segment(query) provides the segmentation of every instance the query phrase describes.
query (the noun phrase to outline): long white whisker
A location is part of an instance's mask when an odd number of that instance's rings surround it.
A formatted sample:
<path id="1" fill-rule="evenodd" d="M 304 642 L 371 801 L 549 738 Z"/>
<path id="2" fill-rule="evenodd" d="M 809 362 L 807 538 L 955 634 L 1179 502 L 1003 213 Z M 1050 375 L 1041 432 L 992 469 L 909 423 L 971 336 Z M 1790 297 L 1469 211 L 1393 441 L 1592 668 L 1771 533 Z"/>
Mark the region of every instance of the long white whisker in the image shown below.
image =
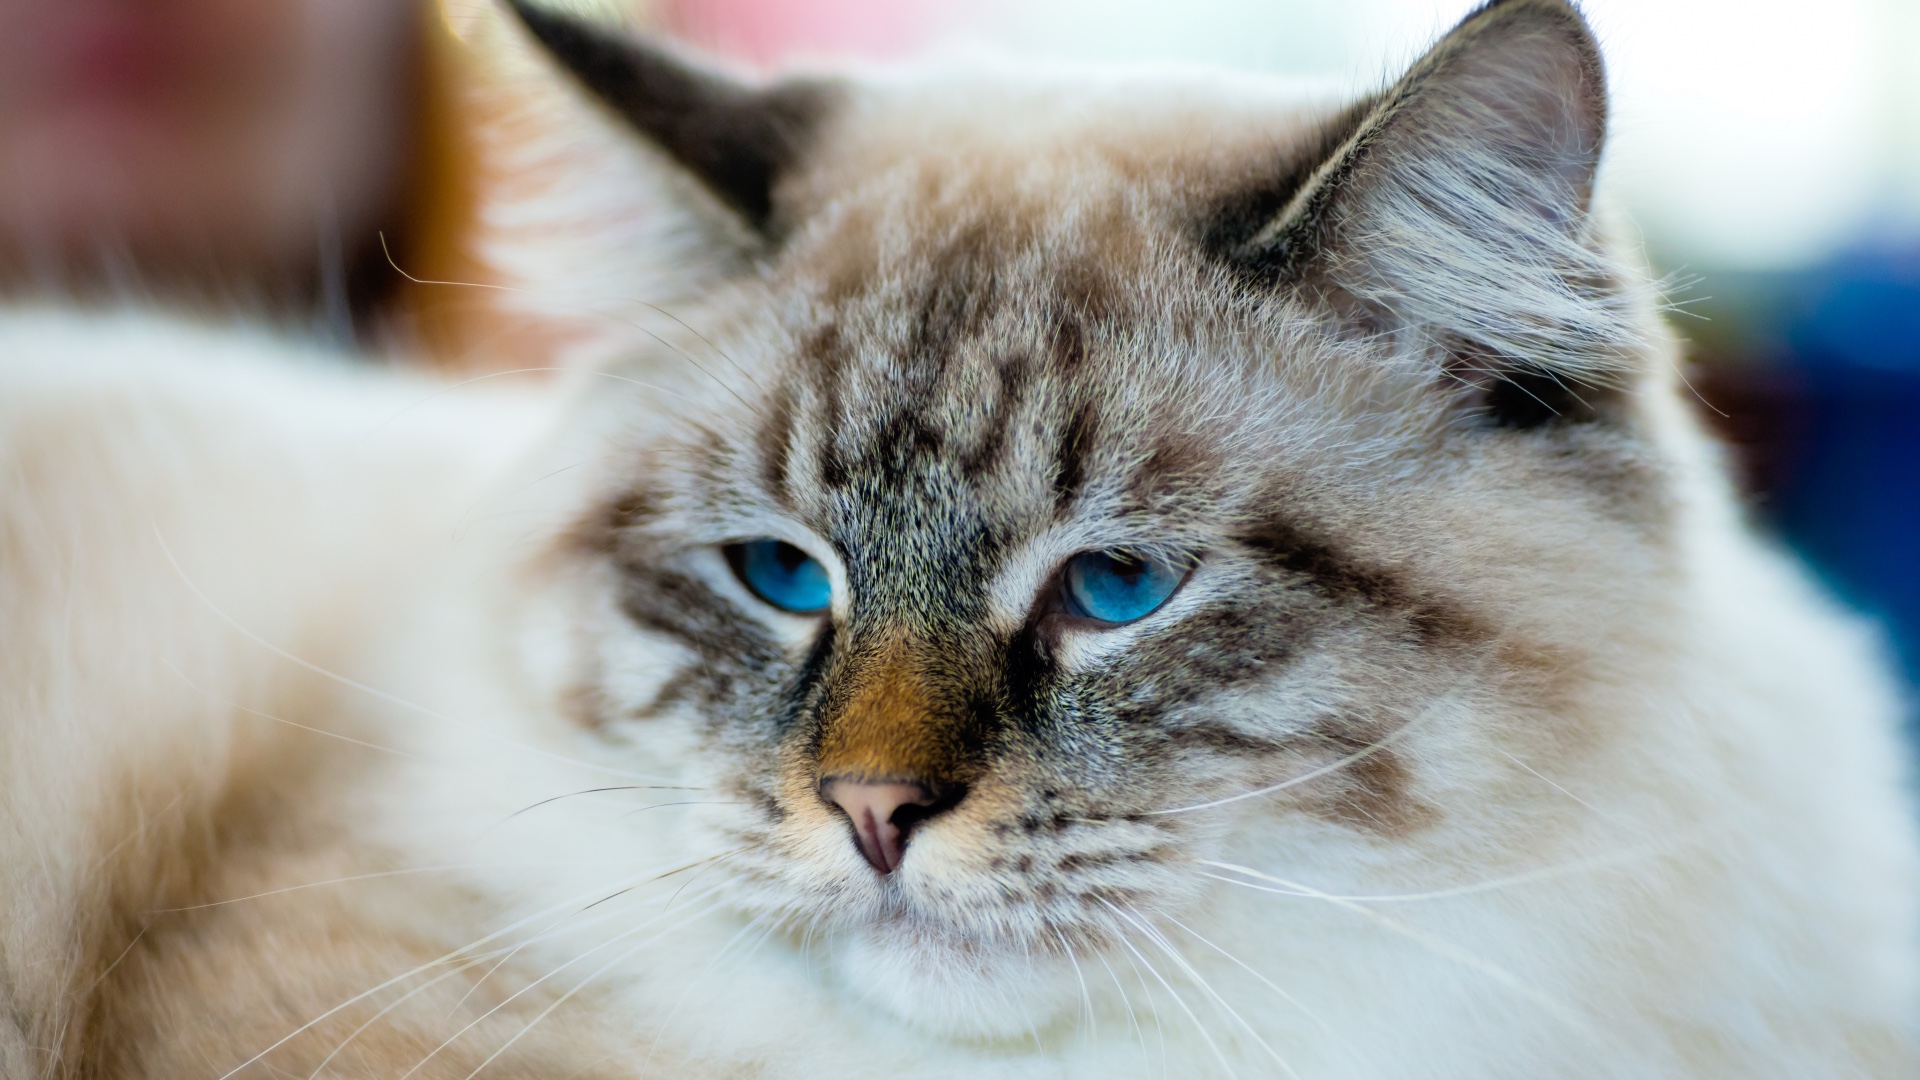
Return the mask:
<path id="1" fill-rule="evenodd" d="M 429 761 L 426 757 L 406 751 L 290 720 L 225 699 L 202 688 L 169 661 L 162 657 L 161 663 L 189 688 L 210 702 L 259 718 L 350 744 L 417 761 Z"/>
<path id="2" fill-rule="evenodd" d="M 505 865 L 573 865 L 557 863 L 506 864 L 494 863 L 468 863 L 373 872 L 338 877 L 277 888 L 247 895 L 180 907 L 149 910 L 143 914 L 167 914 L 207 909 L 305 890 L 362 881 L 420 874 L 448 872 L 469 869 L 482 869 Z"/>
<path id="3" fill-rule="evenodd" d="M 550 1004 L 477 1066 L 464 1080 L 471 1080 L 528 1032 L 578 992 L 607 971 L 624 962 L 643 948 L 723 907 L 716 903 L 654 936 L 642 941 L 596 969 Z M 707 895 L 723 886 L 715 886 Z M 411 1074 L 411 1070 L 398 1080 Z"/>
<path id="4" fill-rule="evenodd" d="M 1231 961 L 1266 986 L 1317 1024 L 1329 1037 L 1334 1034 L 1333 1030 L 1326 1022 L 1297 999 L 1266 976 L 1240 959 L 1172 916 L 1162 913 L 1160 917 L 1165 919 Z"/>
<path id="5" fill-rule="evenodd" d="M 1271 785 L 1212 800 L 1175 808 L 1146 811 L 1151 816 L 1178 814 L 1213 808 L 1277 793 L 1344 769 L 1385 749 L 1437 713 L 1437 705 L 1429 706 L 1381 738 L 1364 746 L 1355 752 L 1302 774 Z"/>
<path id="6" fill-rule="evenodd" d="M 1056 929 L 1055 936 L 1065 952 L 1075 972 L 1080 991 L 1082 1004 L 1088 1023 L 1088 1037 L 1097 1040 L 1098 1034 L 1098 1021 L 1093 999 L 1075 951 L 1070 942 L 1063 933 Z"/>
<path id="7" fill-rule="evenodd" d="M 1611 822 L 1615 820 L 1613 816 L 1601 810 L 1527 764 L 1518 757 L 1502 749 L 1502 754 L 1522 769 L 1534 776 L 1574 802 L 1604 820 Z"/>
<path id="8" fill-rule="evenodd" d="M 1284 895 L 1367 904 L 1427 901 L 1454 898 L 1501 890 L 1576 874 L 1603 870 L 1670 853 L 1681 847 L 1702 841 L 1723 822 L 1710 822 L 1685 831 L 1683 835 L 1659 842 L 1620 849 L 1608 854 L 1538 868 L 1507 876 L 1438 889 L 1398 894 L 1346 895 L 1332 894 L 1317 890 L 1297 891 L 1286 888 L 1273 888 L 1261 890 Z M 1240 872 L 1253 873 L 1233 864 L 1197 859 L 1198 864 Z"/>
<path id="9" fill-rule="evenodd" d="M 1116 939 L 1122 944 L 1169 994 L 1176 1004 L 1192 1023 L 1217 1060 L 1230 1076 L 1238 1075 L 1203 1024 L 1184 999 L 1158 971 L 1146 957 L 1135 948 L 1124 933 L 1115 935 Z M 1126 915 L 1104 898 L 1096 898 L 1117 916 L 1127 920 Z"/>
<path id="10" fill-rule="evenodd" d="M 750 372 L 706 336 L 664 307 L 629 297 L 621 297 L 618 302 L 644 307 L 670 320 L 691 334 L 726 362 L 758 389 L 764 390 Z M 526 289 L 490 283 L 466 282 L 417 278 L 399 266 L 388 251 L 384 233 L 380 237 L 383 253 L 389 265 L 404 278 L 413 284 L 459 287 L 527 295 L 537 295 Z M 570 305 L 575 312 L 585 312 L 644 333 L 686 359 L 724 388 L 725 384 L 683 350 L 656 333 L 629 320 L 586 305 Z"/>
<path id="11" fill-rule="evenodd" d="M 528 914 L 470 943 L 382 982 L 336 1005 L 298 1027 L 275 1042 L 220 1076 L 217 1080 L 227 1080 L 317 1024 L 368 997 L 440 965 L 454 960 L 474 949 L 554 912 L 568 907 L 607 887 L 603 885 L 578 894 Z M 661 876 L 669 876 L 696 864 L 682 865 Z M 644 872 L 636 877 L 645 877 Z"/>
<path id="12" fill-rule="evenodd" d="M 566 799 L 595 794 L 635 790 L 659 790 L 704 791 L 709 788 L 681 785 L 615 785 L 590 788 L 541 799 L 510 814 L 505 820 L 510 820 L 537 808 Z"/>
<path id="13" fill-rule="evenodd" d="M 649 1045 L 649 1049 L 639 1068 L 635 1070 L 637 1075 L 646 1075 L 662 1038 L 681 1008 L 698 985 L 717 968 L 731 950 L 767 916 L 761 915 L 748 922 L 716 952 L 713 958 L 682 990 L 673 1007 L 656 1026 L 655 1034 Z"/>
<path id="14" fill-rule="evenodd" d="M 1373 910 L 1361 903 L 1345 899 L 1233 864 L 1209 863 L 1252 878 L 1295 890 L 1295 895 L 1311 896 L 1356 913 L 1444 958 L 1476 971 L 1523 997 L 1578 1032 L 1596 1042 L 1600 1041 L 1599 1033 L 1575 1011 L 1522 980 L 1511 972 L 1463 948 L 1414 928 Z M 1238 882 L 1220 875 L 1207 875 L 1219 880 L 1247 886 L 1247 882 Z"/>
<path id="15" fill-rule="evenodd" d="M 577 910 L 565 913 L 512 947 L 488 955 L 498 957 L 494 965 L 481 975 L 449 1012 L 449 1018 L 502 967 L 526 948 L 567 935 L 585 931 L 622 917 L 628 913 L 618 909 L 611 909 L 593 918 L 582 920 L 581 916 L 617 898 L 633 892 L 636 888 L 690 868 L 691 864 L 648 880 L 620 887 Z"/>
<path id="16" fill-rule="evenodd" d="M 328 1064 L 362 1034 L 391 1012 L 416 996 L 465 971 L 483 962 L 494 954 L 483 954 L 451 968 L 411 989 L 380 1009 L 338 1043 L 309 1073 L 308 1080 L 317 1080 Z"/>
<path id="17" fill-rule="evenodd" d="M 1298 1073 L 1220 993 L 1216 990 L 1172 943 L 1135 910 L 1130 920 L 1159 948 L 1213 1001 L 1216 1006 L 1244 1029 L 1250 1037 L 1268 1053 L 1286 1074 L 1298 1080 Z"/>
<path id="18" fill-rule="evenodd" d="M 1122 981 L 1101 951 L 1095 951 L 1094 955 L 1108 972 L 1120 996 L 1127 1013 L 1130 1027 L 1134 1032 L 1142 1053 L 1143 1062 L 1151 1062 L 1152 1056 L 1151 1051 L 1147 1044 L 1144 1028 L 1140 1021 Z"/>
<path id="19" fill-rule="evenodd" d="M 522 996 L 573 965 L 602 950 L 616 945 L 666 918 L 668 913 L 663 912 L 588 948 L 571 959 L 550 970 L 545 974 L 529 982 L 504 998 L 479 1016 L 449 1036 L 406 1072 L 396 1079 L 405 1080 L 440 1052 L 477 1026 Z M 477 1069 L 476 1073 L 506 1048 L 504 1044 Z M 701 895 L 702 899 L 725 886 L 717 885 Z M 637 950 L 638 946 L 622 954 L 618 959 L 624 959 Z M 658 940 L 659 935 L 643 940 L 642 945 Z M 553 1006 L 549 1006 L 535 1021 L 549 1013 Z M 559 1000 L 563 1001 L 572 995 L 570 991 Z M 709 908 L 699 913 L 703 916 L 713 909 Z M 685 923 L 676 925 L 674 929 L 678 928 Z M 514 1040 L 509 1040 L 508 1045 Z"/>

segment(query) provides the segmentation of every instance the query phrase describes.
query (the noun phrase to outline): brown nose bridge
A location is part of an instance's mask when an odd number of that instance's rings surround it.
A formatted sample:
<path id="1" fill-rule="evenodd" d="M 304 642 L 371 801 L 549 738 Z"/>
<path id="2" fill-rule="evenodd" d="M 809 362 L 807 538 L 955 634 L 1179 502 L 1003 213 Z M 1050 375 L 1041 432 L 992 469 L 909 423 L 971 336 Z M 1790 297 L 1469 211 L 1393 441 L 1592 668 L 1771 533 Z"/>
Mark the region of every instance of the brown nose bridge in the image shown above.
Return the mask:
<path id="1" fill-rule="evenodd" d="M 867 781 L 909 781 L 936 785 L 963 780 L 966 717 L 933 695 L 925 648 L 903 638 L 889 642 L 851 677 L 855 682 L 841 706 L 822 718 L 817 764 L 822 778 L 845 777 Z"/>

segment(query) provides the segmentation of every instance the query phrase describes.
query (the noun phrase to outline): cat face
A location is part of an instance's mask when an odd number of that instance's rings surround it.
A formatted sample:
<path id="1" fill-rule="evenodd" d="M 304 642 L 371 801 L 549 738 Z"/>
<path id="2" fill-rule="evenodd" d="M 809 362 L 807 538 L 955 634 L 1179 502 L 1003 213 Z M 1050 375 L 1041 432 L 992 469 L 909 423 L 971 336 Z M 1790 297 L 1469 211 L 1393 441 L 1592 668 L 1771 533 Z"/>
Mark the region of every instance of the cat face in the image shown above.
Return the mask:
<path id="1" fill-rule="evenodd" d="M 1571 753 L 1584 734 L 1556 722 L 1591 676 L 1591 644 L 1659 600 L 1666 494 L 1636 372 L 1645 341 L 1586 218 L 1601 125 L 1597 59 L 1578 16 L 1545 0 L 1498 5 L 1471 18 L 1390 91 L 1337 114 L 1299 110 L 1244 88 L 911 90 L 811 83 L 750 92 L 550 15 L 522 12 L 538 35 L 649 137 L 691 169 L 740 233 L 739 267 L 684 316 L 700 336 L 646 370 L 665 389 L 615 453 L 629 465 L 567 540 L 617 615 L 582 652 L 575 715 L 611 739 L 683 745 L 684 767 L 739 801 L 713 820 L 733 901 L 750 914 L 835 933 L 835 963 L 847 983 L 932 1029 L 1004 1034 L 1071 1003 L 1069 958 L 1111 949 L 1161 913 L 1203 904 L 1225 861 L 1248 844 L 1332 847 L 1370 860 L 1450 842 L 1475 816 L 1449 793 L 1489 784 L 1501 754 Z"/>

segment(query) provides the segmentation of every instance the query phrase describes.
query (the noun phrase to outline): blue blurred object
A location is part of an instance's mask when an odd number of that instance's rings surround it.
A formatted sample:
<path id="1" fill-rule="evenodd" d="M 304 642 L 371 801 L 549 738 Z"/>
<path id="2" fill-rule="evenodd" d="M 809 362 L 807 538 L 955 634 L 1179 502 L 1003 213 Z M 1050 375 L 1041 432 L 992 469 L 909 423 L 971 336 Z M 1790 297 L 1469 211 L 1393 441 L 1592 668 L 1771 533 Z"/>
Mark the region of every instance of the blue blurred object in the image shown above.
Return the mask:
<path id="1" fill-rule="evenodd" d="M 1774 364 L 1795 389 L 1789 462 L 1770 497 L 1770 514 L 1788 540 L 1807 556 L 1847 600 L 1886 621 L 1913 683 L 1920 686 L 1920 246 L 1903 249 L 1853 252 L 1801 278 L 1772 313 L 1779 319 L 1774 339 L 1783 349 Z"/>

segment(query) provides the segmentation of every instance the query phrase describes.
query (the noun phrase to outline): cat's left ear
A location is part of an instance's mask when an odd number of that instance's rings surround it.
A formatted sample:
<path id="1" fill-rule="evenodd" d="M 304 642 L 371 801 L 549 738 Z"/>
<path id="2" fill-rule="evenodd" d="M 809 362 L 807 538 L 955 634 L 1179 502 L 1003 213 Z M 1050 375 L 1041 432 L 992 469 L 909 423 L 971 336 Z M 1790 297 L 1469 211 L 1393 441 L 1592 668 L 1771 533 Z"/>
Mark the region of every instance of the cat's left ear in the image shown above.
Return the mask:
<path id="1" fill-rule="evenodd" d="M 1307 287 L 1375 327 L 1416 329 L 1464 370 L 1576 391 L 1557 399 L 1575 403 L 1581 386 L 1603 387 L 1621 381 L 1638 338 L 1628 303 L 1598 242 L 1590 210 L 1606 124 L 1605 83 L 1598 47 L 1580 14 L 1564 0 L 1491 0 L 1447 34 L 1395 84 L 1330 130 L 1328 151 L 1286 195 L 1280 210 L 1216 249 L 1232 264 L 1261 280 Z"/>
<path id="2" fill-rule="evenodd" d="M 800 159 L 834 96 L 828 85 L 795 81 L 757 88 L 687 62 L 657 45 L 523 0 L 506 1 L 537 41 L 591 93 L 690 174 L 726 208 L 762 237 L 776 238 L 781 227 L 775 196 L 779 180 Z"/>

